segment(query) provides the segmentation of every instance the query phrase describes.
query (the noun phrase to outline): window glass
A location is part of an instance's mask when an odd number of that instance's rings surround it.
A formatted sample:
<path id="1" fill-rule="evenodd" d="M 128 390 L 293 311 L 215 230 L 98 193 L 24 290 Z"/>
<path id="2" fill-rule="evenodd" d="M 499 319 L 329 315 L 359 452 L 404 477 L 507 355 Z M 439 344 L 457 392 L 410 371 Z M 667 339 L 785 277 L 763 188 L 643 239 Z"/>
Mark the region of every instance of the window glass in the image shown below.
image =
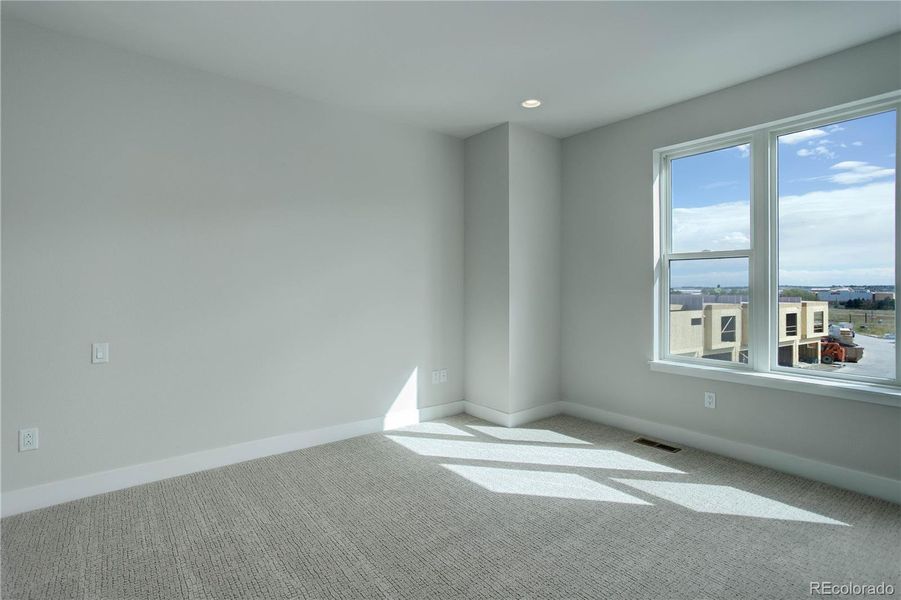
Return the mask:
<path id="1" fill-rule="evenodd" d="M 736 317 L 733 315 L 721 317 L 721 328 L 720 337 L 721 341 L 736 342 L 736 333 L 735 329 L 736 325 Z"/>
<path id="2" fill-rule="evenodd" d="M 824 311 L 814 311 L 814 324 L 813 333 L 824 333 Z"/>
<path id="3" fill-rule="evenodd" d="M 895 375 L 895 192 L 896 112 L 890 111 L 786 134 L 778 137 L 779 301 L 780 316 L 779 365 L 834 374 L 894 379 Z"/>
<path id="4" fill-rule="evenodd" d="M 745 249 L 750 248 L 750 155 L 748 143 L 723 149 L 671 160 L 672 235 L 672 252 L 691 252 Z"/>
<path id="5" fill-rule="evenodd" d="M 747 258 L 725 258 L 721 259 L 676 260 L 670 261 L 670 355 L 747 363 L 748 309 L 748 272 L 749 262 Z"/>
<path id="6" fill-rule="evenodd" d="M 786 314 L 785 335 L 789 337 L 797 336 L 798 332 L 797 321 L 798 314 L 795 312 L 791 312 Z"/>

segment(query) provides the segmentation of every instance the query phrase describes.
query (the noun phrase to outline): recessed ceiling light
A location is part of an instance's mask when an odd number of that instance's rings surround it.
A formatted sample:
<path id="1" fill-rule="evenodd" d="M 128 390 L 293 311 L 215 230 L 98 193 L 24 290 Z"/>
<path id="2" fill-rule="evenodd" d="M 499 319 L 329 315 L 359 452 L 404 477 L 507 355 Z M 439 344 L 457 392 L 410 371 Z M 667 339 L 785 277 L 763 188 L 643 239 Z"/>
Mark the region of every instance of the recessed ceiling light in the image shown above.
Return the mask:
<path id="1" fill-rule="evenodd" d="M 524 108 L 537 108 L 542 104 L 540 100 L 536 99 L 527 99 L 522 102 L 521 105 Z"/>

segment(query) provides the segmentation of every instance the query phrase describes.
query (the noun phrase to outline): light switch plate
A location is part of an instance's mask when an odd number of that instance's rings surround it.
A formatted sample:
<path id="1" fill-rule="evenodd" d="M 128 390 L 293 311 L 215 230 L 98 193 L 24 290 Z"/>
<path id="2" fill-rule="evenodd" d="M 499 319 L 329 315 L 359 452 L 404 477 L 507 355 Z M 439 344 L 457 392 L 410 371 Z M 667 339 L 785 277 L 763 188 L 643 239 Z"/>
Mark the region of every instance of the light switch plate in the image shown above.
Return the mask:
<path id="1" fill-rule="evenodd" d="M 109 363 L 109 343 L 92 343 L 92 364 Z"/>

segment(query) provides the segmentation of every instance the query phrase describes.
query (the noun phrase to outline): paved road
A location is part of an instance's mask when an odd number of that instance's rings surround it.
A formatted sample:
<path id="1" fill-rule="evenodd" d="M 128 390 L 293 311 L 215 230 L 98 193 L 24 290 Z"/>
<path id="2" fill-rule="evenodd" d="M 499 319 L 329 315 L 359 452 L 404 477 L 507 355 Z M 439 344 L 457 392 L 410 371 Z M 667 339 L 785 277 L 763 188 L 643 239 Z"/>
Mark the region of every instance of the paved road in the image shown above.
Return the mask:
<path id="1" fill-rule="evenodd" d="M 865 349 L 860 363 L 846 363 L 837 371 L 843 374 L 849 374 L 879 377 L 893 377 L 895 370 L 895 360 L 896 344 L 895 340 L 887 340 L 864 335 L 858 332 L 854 341 Z"/>

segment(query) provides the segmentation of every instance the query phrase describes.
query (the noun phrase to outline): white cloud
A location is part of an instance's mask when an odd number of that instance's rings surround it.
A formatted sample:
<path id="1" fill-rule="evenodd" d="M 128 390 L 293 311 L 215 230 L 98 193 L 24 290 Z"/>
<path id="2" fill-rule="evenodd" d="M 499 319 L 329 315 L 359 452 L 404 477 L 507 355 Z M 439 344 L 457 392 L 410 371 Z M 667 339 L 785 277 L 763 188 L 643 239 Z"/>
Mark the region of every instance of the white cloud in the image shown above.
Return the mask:
<path id="1" fill-rule="evenodd" d="M 823 156 L 829 158 L 835 158 L 836 155 L 824 145 L 820 145 L 813 148 L 802 148 L 797 151 L 797 155 L 803 157 L 814 156 L 812 157 Z"/>
<path id="2" fill-rule="evenodd" d="M 785 135 L 779 137 L 779 142 L 785 144 L 792 145 L 806 141 L 827 136 L 829 133 L 821 129 L 812 129 Z"/>
<path id="3" fill-rule="evenodd" d="M 861 161 L 842 161 L 832 166 L 831 169 L 852 169 L 866 166 L 868 163 Z"/>
<path id="4" fill-rule="evenodd" d="M 855 141 L 851 143 L 851 145 L 859 147 L 864 145 L 863 142 L 859 141 Z"/>
<path id="5" fill-rule="evenodd" d="M 696 286 L 709 287 L 721 286 L 726 287 L 747 287 L 749 278 L 748 259 L 744 258 L 733 258 L 729 259 L 710 259 L 683 261 L 676 261 L 671 264 L 670 277 L 671 287 L 692 287 Z"/>
<path id="6" fill-rule="evenodd" d="M 894 185 L 888 181 L 780 198 L 780 280 L 784 285 L 891 284 L 894 280 Z M 745 202 L 727 202 L 711 206 L 673 210 L 673 251 L 721 250 L 747 247 L 749 243 L 749 205 Z M 734 265 L 724 260 L 714 263 L 689 261 L 681 270 L 679 280 L 672 283 L 677 286 L 704 285 L 745 285 L 747 281 L 746 263 L 740 261 Z"/>
<path id="7" fill-rule="evenodd" d="M 693 208 L 674 208 L 672 213 L 673 231 L 673 250 L 677 252 L 685 252 L 709 250 L 723 250 L 750 247 L 750 206 L 747 200 Z"/>
<path id="8" fill-rule="evenodd" d="M 837 125 L 832 125 L 828 127 L 828 131 L 831 133 L 839 132 L 840 131 L 844 131 L 844 128 L 839 125 L 835 124 Z"/>
<path id="9" fill-rule="evenodd" d="M 701 186 L 704 189 L 715 189 L 725 187 L 729 187 L 734 185 L 738 183 L 738 181 L 732 180 L 726 181 L 718 181 L 709 183 Z"/>
<path id="10" fill-rule="evenodd" d="M 780 281 L 787 285 L 830 285 L 834 283 L 863 284 L 891 284 L 894 280 L 894 184 L 886 182 L 813 193 L 779 198 L 779 215 Z"/>
<path id="11" fill-rule="evenodd" d="M 750 144 L 741 144 L 743 145 L 736 146 L 736 148 L 739 152 L 742 158 L 745 158 L 749 156 L 750 152 Z"/>
<path id="12" fill-rule="evenodd" d="M 833 170 L 842 171 L 827 178 L 830 181 L 845 185 L 865 183 L 878 179 L 894 176 L 895 170 L 890 168 L 880 167 L 861 161 L 842 161 L 830 167 Z"/>

